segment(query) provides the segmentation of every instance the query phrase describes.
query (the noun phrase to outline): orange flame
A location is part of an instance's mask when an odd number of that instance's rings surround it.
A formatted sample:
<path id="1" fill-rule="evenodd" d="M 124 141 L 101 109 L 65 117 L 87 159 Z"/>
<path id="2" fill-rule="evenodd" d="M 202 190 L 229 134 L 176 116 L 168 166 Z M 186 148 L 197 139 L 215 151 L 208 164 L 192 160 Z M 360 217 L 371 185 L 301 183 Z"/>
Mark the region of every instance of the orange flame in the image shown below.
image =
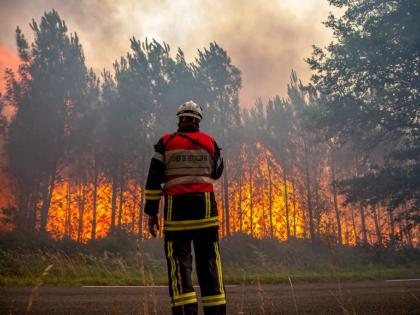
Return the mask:
<path id="1" fill-rule="evenodd" d="M 54 191 L 49 214 L 47 230 L 55 238 L 61 238 L 65 236 L 81 242 L 86 242 L 91 239 L 93 224 L 93 202 L 94 188 L 92 183 L 74 186 L 67 181 L 59 184 Z M 122 203 L 119 195 L 117 196 L 116 219 L 116 225 L 118 222 L 119 205 L 121 204 L 121 219 L 119 227 L 132 234 L 138 234 L 139 202 L 141 193 L 141 189 L 132 182 L 129 182 L 127 190 L 122 193 Z M 104 182 L 104 177 L 98 186 L 97 190 L 96 211 L 96 238 L 102 238 L 109 234 L 111 226 L 111 202 L 112 188 L 110 184 Z"/>
<path id="2" fill-rule="evenodd" d="M 278 239 L 286 239 L 287 235 L 286 222 L 287 218 L 286 213 L 286 194 L 289 211 L 290 236 L 303 237 L 302 216 L 302 211 L 298 200 L 302 199 L 299 192 L 293 190 L 293 186 L 289 180 L 286 180 L 286 190 L 283 178 L 283 169 L 275 160 L 269 150 L 263 148 L 261 144 L 256 144 L 255 147 L 246 145 L 243 146 L 241 159 L 238 163 L 242 163 L 241 170 L 229 184 L 229 188 L 231 192 L 229 196 L 230 214 L 231 228 L 232 232 L 241 232 L 246 233 L 258 238 L 267 238 L 271 236 L 271 230 L 274 237 Z M 248 163 L 243 163 L 243 161 L 248 161 Z"/>
<path id="3" fill-rule="evenodd" d="M 253 161 L 242 167 L 242 172 L 233 178 L 229 184 L 230 228 L 232 232 L 243 232 L 258 238 L 265 238 L 270 237 L 272 231 L 274 237 L 278 239 L 286 239 L 286 201 L 282 174 L 283 170 L 274 159 L 269 151 L 257 145 L 258 154 L 249 158 L 247 151 L 256 149 L 245 145 L 243 149 L 242 161 Z M 57 184 L 52 198 L 47 229 L 53 237 L 58 238 L 66 236 L 84 243 L 91 238 L 93 215 L 93 184 L 77 185 L 65 181 Z M 129 182 L 127 189 L 123 192 L 122 203 L 118 194 L 117 198 L 116 223 L 120 204 L 122 205 L 122 212 L 120 226 L 132 234 L 138 234 L 139 230 L 138 224 L 140 210 L 141 188 L 133 182 Z M 104 237 L 110 232 L 112 187 L 102 179 L 97 190 L 97 219 L 96 238 Z M 299 202 L 301 198 L 300 193 L 295 190 L 290 182 L 286 180 L 289 211 L 289 219 L 291 236 L 303 237 L 302 210 Z M 221 225 L 224 225 L 221 196 L 218 192 L 221 184 L 215 186 L 218 201 Z M 147 236 L 143 228 L 143 236 Z M 272 214 L 270 223 L 270 210 Z"/>
<path id="4" fill-rule="evenodd" d="M 237 161 L 232 161 L 227 165 L 230 177 L 229 186 L 229 217 L 231 233 L 240 232 L 248 234 L 260 239 L 273 237 L 279 240 L 287 240 L 287 222 L 289 223 L 290 237 L 309 238 L 309 233 L 306 195 L 301 182 L 302 178 L 289 173 L 285 180 L 283 175 L 284 169 L 278 164 L 269 150 L 257 143 L 256 145 L 243 145 L 241 155 Z M 85 243 L 92 238 L 93 220 L 94 186 L 92 182 L 78 183 L 65 178 L 57 182 L 53 192 L 47 228 L 51 236 L 57 239 L 67 237 Z M 117 192 L 115 226 L 137 236 L 140 230 L 143 238 L 148 237 L 141 208 L 142 192 L 140 185 L 132 180 L 126 184 L 123 193 Z M 96 193 L 96 238 L 107 237 L 111 228 L 111 211 L 112 187 L 103 174 L 99 178 Z M 342 207 L 343 196 L 338 196 L 338 200 L 343 244 L 354 245 L 361 243 L 363 238 L 361 219 L 362 213 L 360 207 L 354 206 Z M 367 241 L 371 244 L 384 243 L 390 239 L 390 225 L 391 219 L 387 210 L 378 207 L 375 212 L 368 208 L 364 209 Z M 337 228 L 336 215 L 331 204 L 327 205 L 314 205 L 317 235 L 327 239 L 337 238 Z M 6 176 L 1 176 L 0 209 L 13 207 L 16 203 Z M 222 237 L 226 235 L 226 219 L 222 210 L 223 196 L 222 182 L 214 186 L 218 201 Z M 329 179 L 328 168 L 324 168 L 324 173 L 320 175 L 319 190 L 325 193 L 323 200 L 333 200 Z M 419 246 L 419 229 L 415 227 L 410 236 L 413 246 Z M 408 233 L 404 228 L 404 224 L 395 223 L 394 230 L 397 237 Z M 0 226 L 0 230 L 11 230 L 12 224 Z M 139 227 L 140 214 L 143 220 L 142 227 Z M 121 220 L 117 219 L 121 208 Z M 375 227 L 379 227 L 380 235 Z"/>

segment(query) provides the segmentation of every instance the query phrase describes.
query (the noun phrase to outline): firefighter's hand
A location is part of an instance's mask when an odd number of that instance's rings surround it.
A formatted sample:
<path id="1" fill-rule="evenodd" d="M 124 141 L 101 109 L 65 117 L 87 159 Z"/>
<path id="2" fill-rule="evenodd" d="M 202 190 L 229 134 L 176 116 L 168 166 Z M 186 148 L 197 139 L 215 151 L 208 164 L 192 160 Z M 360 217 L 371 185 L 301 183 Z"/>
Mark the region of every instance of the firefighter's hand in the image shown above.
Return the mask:
<path id="1" fill-rule="evenodd" d="M 159 221 L 157 216 L 149 216 L 148 220 L 148 224 L 149 232 L 153 237 L 156 237 L 157 236 L 157 232 L 155 231 L 159 230 Z M 155 230 L 155 225 L 156 227 L 157 230 Z"/>

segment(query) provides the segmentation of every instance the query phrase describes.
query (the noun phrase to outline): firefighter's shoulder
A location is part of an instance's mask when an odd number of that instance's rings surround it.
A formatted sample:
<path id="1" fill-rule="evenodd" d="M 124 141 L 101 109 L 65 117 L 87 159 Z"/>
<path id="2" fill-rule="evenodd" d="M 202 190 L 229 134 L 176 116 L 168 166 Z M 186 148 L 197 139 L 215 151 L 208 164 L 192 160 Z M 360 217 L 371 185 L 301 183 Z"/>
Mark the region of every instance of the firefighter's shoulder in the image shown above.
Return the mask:
<path id="1" fill-rule="evenodd" d="M 215 142 L 215 140 L 213 136 L 204 132 L 199 131 L 198 133 L 197 131 L 197 136 L 204 140 L 204 139 L 208 140 L 212 142 Z"/>
<path id="2" fill-rule="evenodd" d="M 174 133 L 168 133 L 164 134 L 160 139 L 159 142 L 163 142 L 164 143 L 170 139 L 172 136 L 173 138 Z"/>
<path id="3" fill-rule="evenodd" d="M 158 152 L 163 153 L 164 151 L 165 146 L 168 140 L 171 138 L 172 134 L 168 133 L 164 135 L 163 135 L 154 146 L 155 150 L 155 152 Z"/>
<path id="4" fill-rule="evenodd" d="M 164 159 L 165 143 L 166 142 L 165 139 L 167 135 L 165 135 L 158 140 L 158 141 L 154 146 L 154 151 L 155 151 L 152 157 L 153 160 L 153 158 L 163 163 L 164 163 Z"/>
<path id="5" fill-rule="evenodd" d="M 213 147 L 217 147 L 219 150 L 220 148 L 215 139 L 212 135 L 202 132 L 199 132 L 202 139 L 206 139 L 211 146 Z"/>

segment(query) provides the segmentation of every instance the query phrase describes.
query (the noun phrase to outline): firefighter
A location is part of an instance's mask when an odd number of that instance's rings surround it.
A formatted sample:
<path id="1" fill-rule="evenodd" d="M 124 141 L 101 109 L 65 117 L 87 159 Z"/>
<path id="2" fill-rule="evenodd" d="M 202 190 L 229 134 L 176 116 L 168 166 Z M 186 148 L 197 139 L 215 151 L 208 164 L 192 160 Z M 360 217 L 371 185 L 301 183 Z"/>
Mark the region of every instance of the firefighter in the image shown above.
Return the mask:
<path id="1" fill-rule="evenodd" d="M 188 101 L 180 106 L 177 112 L 178 122 L 178 130 L 174 133 L 164 135 L 155 146 L 155 152 L 152 158 L 145 189 L 146 202 L 145 207 L 145 213 L 149 216 L 148 221 L 149 231 L 154 238 L 159 227 L 158 213 L 161 196 L 164 196 L 164 222 L 163 227 L 165 252 L 167 261 L 169 285 L 169 292 L 173 314 L 198 314 L 198 299 L 193 287 L 191 278 L 192 266 L 191 242 L 194 246 L 196 270 L 201 292 L 201 299 L 205 315 L 216 314 L 226 314 L 226 301 L 218 239 L 218 214 L 213 187 L 213 182 L 223 174 L 223 160 L 221 156 L 221 150 L 213 138 L 199 130 L 199 124 L 202 118 L 202 108 L 192 101 Z"/>

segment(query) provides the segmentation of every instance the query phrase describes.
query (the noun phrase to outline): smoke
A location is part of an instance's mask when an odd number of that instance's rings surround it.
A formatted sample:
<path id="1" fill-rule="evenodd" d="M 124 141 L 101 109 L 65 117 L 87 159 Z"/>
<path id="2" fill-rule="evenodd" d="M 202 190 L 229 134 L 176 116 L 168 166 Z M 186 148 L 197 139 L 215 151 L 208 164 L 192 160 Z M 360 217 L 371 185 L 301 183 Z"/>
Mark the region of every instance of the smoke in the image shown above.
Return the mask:
<path id="1" fill-rule="evenodd" d="M 305 81 L 309 80 L 310 70 L 303 60 L 311 54 L 311 44 L 324 45 L 331 39 L 331 35 L 321 23 L 326 17 L 330 8 L 327 0 L 255 0 L 251 1 L 235 0 L 218 1 L 204 0 L 127 0 L 123 1 L 103 0 L 47 0 L 31 1 L 19 0 L 9 1 L 1 0 L 0 20 L 0 43 L 14 49 L 14 31 L 18 24 L 30 39 L 31 32 L 28 25 L 32 18 L 38 21 L 44 12 L 55 8 L 66 22 L 70 31 L 78 33 L 85 51 L 87 63 L 99 72 L 104 68 L 111 68 L 114 61 L 129 51 L 129 38 L 134 36 L 141 40 L 146 37 L 168 42 L 174 53 L 179 46 L 183 49 L 189 61 L 193 61 L 197 54 L 197 50 L 208 46 L 209 42 L 215 41 L 228 51 L 234 64 L 242 70 L 243 86 L 240 97 L 241 105 L 251 106 L 259 95 L 264 98 L 285 94 L 291 68 L 297 70 L 299 76 Z"/>
<path id="2" fill-rule="evenodd" d="M 0 72 L 2 79 L 1 81 L 0 79 L 0 94 L 4 95 L 6 86 L 5 83 L 7 83 L 3 79 L 4 75 L 4 71 L 8 68 L 9 68 L 15 71 L 18 67 L 19 63 L 19 59 L 17 55 L 15 53 L 9 46 L 3 45 L 0 44 Z"/>

